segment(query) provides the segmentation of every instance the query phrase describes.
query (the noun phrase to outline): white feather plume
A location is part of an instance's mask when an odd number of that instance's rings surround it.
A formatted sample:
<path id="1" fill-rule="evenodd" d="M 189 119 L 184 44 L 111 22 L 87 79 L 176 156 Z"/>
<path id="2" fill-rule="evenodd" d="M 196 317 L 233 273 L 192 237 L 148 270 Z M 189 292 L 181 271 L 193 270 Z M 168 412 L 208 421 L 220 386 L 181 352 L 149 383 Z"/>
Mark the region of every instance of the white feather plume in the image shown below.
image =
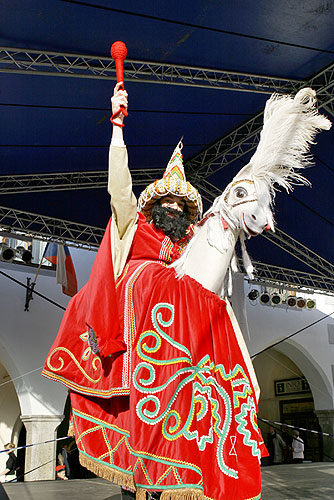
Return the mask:
<path id="1" fill-rule="evenodd" d="M 292 189 L 292 184 L 310 184 L 297 170 L 310 166 L 312 156 L 308 155 L 310 144 L 314 143 L 315 135 L 322 129 L 327 129 L 331 128 L 331 122 L 324 116 L 318 113 L 316 106 L 316 92 L 310 88 L 304 88 L 297 93 L 294 98 L 288 95 L 273 94 L 266 104 L 264 114 L 264 122 L 258 146 L 248 165 L 243 170 L 250 169 L 250 173 L 256 178 L 265 180 L 272 188 L 275 182 L 288 191 Z"/>

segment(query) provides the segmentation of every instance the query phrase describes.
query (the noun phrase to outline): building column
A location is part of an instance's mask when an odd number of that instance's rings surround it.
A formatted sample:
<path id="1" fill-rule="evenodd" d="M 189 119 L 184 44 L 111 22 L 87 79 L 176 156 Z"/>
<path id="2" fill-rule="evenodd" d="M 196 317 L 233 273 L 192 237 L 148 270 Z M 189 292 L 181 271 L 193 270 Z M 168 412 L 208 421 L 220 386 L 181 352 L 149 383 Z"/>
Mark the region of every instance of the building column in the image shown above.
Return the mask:
<path id="1" fill-rule="evenodd" d="M 53 442 L 33 446 L 26 447 L 25 460 L 25 481 L 51 480 L 55 479 L 56 453 L 56 447 L 57 429 L 65 415 L 22 415 L 21 419 L 26 429 L 26 445 L 38 443 L 51 440 Z"/>
<path id="2" fill-rule="evenodd" d="M 333 436 L 323 436 L 323 445 L 324 461 L 332 461 L 334 458 L 334 441 L 333 437 L 334 431 L 334 410 L 319 410 L 315 412 L 318 418 L 321 427 L 321 431 L 325 433 L 331 434 Z"/>

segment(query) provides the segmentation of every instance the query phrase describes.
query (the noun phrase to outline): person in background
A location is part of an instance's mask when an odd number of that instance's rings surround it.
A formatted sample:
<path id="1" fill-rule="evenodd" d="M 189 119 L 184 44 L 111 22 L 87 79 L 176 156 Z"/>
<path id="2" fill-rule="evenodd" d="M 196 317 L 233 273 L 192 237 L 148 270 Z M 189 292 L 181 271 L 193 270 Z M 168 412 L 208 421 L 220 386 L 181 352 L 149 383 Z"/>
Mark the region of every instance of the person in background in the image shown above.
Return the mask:
<path id="1" fill-rule="evenodd" d="M 273 427 L 270 427 L 268 434 L 268 449 L 270 457 L 270 463 L 276 465 L 284 462 L 284 453 L 286 446 L 286 444 L 282 437 L 279 435 Z"/>
<path id="2" fill-rule="evenodd" d="M 294 429 L 292 433 L 293 437 L 292 445 L 293 457 L 293 463 L 302 463 L 304 458 L 304 444 L 303 440 L 299 437 L 299 431 Z"/>
<path id="3" fill-rule="evenodd" d="M 15 447 L 16 446 L 12 443 L 8 443 L 4 445 L 4 447 L 7 451 L 5 452 L 8 454 L 8 458 L 6 462 L 6 467 L 0 474 L 0 481 L 3 482 L 13 482 L 17 480 L 16 475 L 16 456 L 14 452 L 12 451 Z"/>

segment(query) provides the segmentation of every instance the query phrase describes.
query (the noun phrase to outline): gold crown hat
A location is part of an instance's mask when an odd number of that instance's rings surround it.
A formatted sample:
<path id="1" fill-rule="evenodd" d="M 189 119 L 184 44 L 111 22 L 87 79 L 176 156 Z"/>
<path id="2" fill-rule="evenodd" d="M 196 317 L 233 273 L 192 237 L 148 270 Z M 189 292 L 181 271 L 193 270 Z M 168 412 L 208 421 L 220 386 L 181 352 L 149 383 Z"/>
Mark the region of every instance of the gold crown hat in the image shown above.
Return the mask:
<path id="1" fill-rule="evenodd" d="M 182 149 L 183 145 L 181 140 L 176 147 L 166 168 L 163 178 L 155 181 L 146 187 L 144 191 L 140 195 L 138 202 L 138 209 L 146 218 L 149 222 L 151 219 L 152 209 L 155 202 L 159 199 L 169 194 L 177 196 L 184 200 L 188 208 L 189 220 L 194 221 L 197 217 L 202 215 L 203 206 L 201 196 L 196 188 L 191 185 L 186 179 L 183 164 Z"/>

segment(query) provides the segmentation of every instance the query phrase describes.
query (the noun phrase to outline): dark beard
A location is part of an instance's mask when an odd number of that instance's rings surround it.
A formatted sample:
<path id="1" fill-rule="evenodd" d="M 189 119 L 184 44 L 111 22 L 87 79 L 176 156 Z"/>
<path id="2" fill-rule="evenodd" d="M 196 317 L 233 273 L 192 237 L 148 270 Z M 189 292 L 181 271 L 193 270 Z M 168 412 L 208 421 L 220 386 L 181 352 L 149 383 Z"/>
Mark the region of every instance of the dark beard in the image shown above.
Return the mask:
<path id="1" fill-rule="evenodd" d="M 177 241 L 181 239 L 186 236 L 186 232 L 190 224 L 187 214 L 179 211 L 172 208 L 162 207 L 159 202 L 153 206 L 152 213 L 152 218 L 154 226 L 158 229 L 162 230 L 166 235 L 170 237 L 172 241 Z M 171 217 L 167 214 L 172 214 L 176 216 Z"/>

